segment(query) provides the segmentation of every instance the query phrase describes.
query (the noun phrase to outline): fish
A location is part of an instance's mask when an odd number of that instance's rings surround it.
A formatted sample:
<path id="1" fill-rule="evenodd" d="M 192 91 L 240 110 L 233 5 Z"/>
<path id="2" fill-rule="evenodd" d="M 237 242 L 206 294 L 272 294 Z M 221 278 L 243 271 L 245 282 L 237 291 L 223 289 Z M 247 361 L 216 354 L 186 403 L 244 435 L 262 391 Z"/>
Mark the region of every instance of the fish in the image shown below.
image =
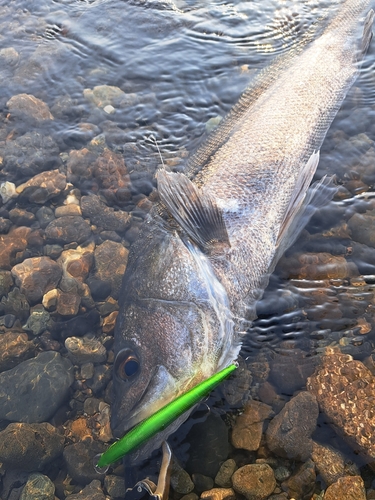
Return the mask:
<path id="1" fill-rule="evenodd" d="M 332 198 L 331 179 L 325 178 L 310 186 L 319 161 L 319 152 L 326 134 L 343 100 L 358 75 L 363 57 L 371 41 L 374 16 L 370 0 L 345 0 L 313 40 L 307 36 L 258 75 L 227 116 L 190 159 L 182 172 L 172 172 L 160 167 L 156 175 L 160 200 L 148 214 L 135 241 L 131 246 L 119 300 L 119 312 L 115 328 L 113 385 L 114 389 L 111 422 L 113 434 L 118 437 L 197 384 L 228 366 L 238 357 L 244 335 L 251 335 L 251 323 L 256 316 L 256 305 L 278 260 L 302 229 L 312 212 Z M 188 412 L 135 452 L 134 461 L 144 459 L 187 418 Z"/>

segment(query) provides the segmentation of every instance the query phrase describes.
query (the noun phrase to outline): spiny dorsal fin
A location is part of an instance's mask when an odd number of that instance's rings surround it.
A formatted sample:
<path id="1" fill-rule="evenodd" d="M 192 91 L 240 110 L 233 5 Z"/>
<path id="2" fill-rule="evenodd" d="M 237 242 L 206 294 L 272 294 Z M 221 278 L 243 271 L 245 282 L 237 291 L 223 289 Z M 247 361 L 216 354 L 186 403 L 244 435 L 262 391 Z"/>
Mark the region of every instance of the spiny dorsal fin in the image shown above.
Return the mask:
<path id="1" fill-rule="evenodd" d="M 157 173 L 157 179 L 160 198 L 173 217 L 192 240 L 204 250 L 210 252 L 223 246 L 230 246 L 227 232 L 221 210 L 213 199 L 206 193 L 201 190 L 184 175 L 180 173 L 174 173 L 168 172 L 164 169 L 160 169 Z"/>

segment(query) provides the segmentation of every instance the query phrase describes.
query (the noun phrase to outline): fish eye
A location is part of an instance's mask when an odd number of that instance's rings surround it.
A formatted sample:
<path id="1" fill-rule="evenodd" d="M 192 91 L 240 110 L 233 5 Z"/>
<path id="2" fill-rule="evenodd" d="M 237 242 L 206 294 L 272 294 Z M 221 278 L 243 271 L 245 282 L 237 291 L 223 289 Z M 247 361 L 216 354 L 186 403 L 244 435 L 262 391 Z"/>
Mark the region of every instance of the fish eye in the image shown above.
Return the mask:
<path id="1" fill-rule="evenodd" d="M 118 376 L 122 379 L 127 381 L 132 379 L 139 372 L 140 364 L 139 360 L 134 351 L 128 349 L 124 349 L 117 354 L 115 364 L 116 365 L 115 369 Z"/>

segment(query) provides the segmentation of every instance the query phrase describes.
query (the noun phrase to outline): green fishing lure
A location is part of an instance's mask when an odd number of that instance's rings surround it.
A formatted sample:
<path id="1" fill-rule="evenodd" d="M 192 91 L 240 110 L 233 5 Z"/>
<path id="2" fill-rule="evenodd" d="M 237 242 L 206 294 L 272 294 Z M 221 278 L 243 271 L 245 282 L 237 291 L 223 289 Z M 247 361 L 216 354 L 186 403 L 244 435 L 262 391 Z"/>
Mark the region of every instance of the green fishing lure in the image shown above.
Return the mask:
<path id="1" fill-rule="evenodd" d="M 138 424 L 134 427 L 123 437 L 111 445 L 100 457 L 97 464 L 97 468 L 103 468 L 118 460 L 151 438 L 156 434 L 168 426 L 175 420 L 197 403 L 226 378 L 238 367 L 235 363 L 231 365 L 210 377 L 160 409 L 155 413 Z"/>

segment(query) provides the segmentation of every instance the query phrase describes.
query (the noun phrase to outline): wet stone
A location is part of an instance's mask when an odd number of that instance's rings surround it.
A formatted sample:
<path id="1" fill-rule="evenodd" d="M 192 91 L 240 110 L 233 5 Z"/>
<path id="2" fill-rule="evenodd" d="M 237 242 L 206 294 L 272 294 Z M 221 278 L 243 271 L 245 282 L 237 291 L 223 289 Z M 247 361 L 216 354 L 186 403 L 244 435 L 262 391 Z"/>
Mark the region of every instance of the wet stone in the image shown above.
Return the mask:
<path id="1" fill-rule="evenodd" d="M 212 489 L 214 485 L 214 483 L 213 479 L 209 477 L 202 474 L 196 473 L 192 474 L 192 479 L 195 486 L 195 490 L 199 493 L 203 492 L 203 491 Z"/>
<path id="2" fill-rule="evenodd" d="M 114 499 L 123 499 L 125 496 L 126 489 L 125 485 L 125 481 L 123 477 L 121 477 L 114 475 L 107 474 L 104 479 L 104 486 L 107 493 Z"/>
<path id="3" fill-rule="evenodd" d="M 350 230 L 353 238 L 356 242 L 364 244 L 371 247 L 375 247 L 375 211 L 371 211 L 364 214 L 360 214 L 356 213 L 349 219 L 348 224 Z"/>
<path id="4" fill-rule="evenodd" d="M 31 357 L 35 349 L 34 343 L 28 340 L 27 334 L 10 331 L 0 335 L 0 372 L 6 371 L 11 369 L 23 361 Z"/>
<path id="5" fill-rule="evenodd" d="M 84 403 L 84 413 L 91 416 L 99 412 L 99 408 L 100 400 L 96 398 L 87 398 Z"/>
<path id="6" fill-rule="evenodd" d="M 95 367 L 95 372 L 93 378 L 86 381 L 86 385 L 92 390 L 94 394 L 99 394 L 106 387 L 110 380 L 112 375 L 112 369 L 105 365 L 100 365 Z"/>
<path id="7" fill-rule="evenodd" d="M 15 208 L 9 211 L 9 217 L 12 223 L 18 226 L 30 226 L 34 223 L 36 219 L 35 215 L 31 212 L 26 211 L 28 210 L 17 208 Z"/>
<path id="8" fill-rule="evenodd" d="M 8 48 L 4 48 L 0 49 L 0 61 L 6 65 L 13 67 L 17 65 L 19 61 L 19 53 L 12 47 L 6 47 Z"/>
<path id="9" fill-rule="evenodd" d="M 106 148 L 103 153 L 99 156 L 93 166 L 93 174 L 102 189 L 107 189 L 116 193 L 120 189 L 122 192 L 121 196 L 124 196 L 123 190 L 128 190 L 129 192 L 127 199 L 131 199 L 130 192 L 130 178 L 122 156 Z"/>
<path id="10" fill-rule="evenodd" d="M 13 285 L 13 281 L 11 273 L 7 271 L 0 270 L 0 297 L 4 296 L 5 295 L 9 292 L 12 285 Z"/>
<path id="11" fill-rule="evenodd" d="M 236 496 L 234 490 L 231 488 L 214 488 L 207 491 L 202 492 L 200 498 L 204 499 L 215 500 L 235 500 Z"/>
<path id="12" fill-rule="evenodd" d="M 375 457 L 375 418 L 373 402 L 375 398 L 375 378 L 369 369 L 361 362 L 353 359 L 350 355 L 342 354 L 339 348 L 328 347 L 326 351 L 321 364 L 308 380 L 307 387 L 310 392 L 316 396 L 320 408 L 334 425 L 334 427 L 340 434 L 353 440 L 360 449 L 367 455 L 371 457 Z"/>
<path id="13" fill-rule="evenodd" d="M 251 372 L 247 368 L 245 361 L 240 357 L 238 359 L 239 365 L 237 369 L 233 375 L 227 380 L 222 384 L 222 388 L 225 398 L 231 406 L 240 403 L 244 398 L 248 399 L 247 398 L 252 381 Z"/>
<path id="14" fill-rule="evenodd" d="M 92 89 L 84 89 L 84 95 L 87 100 L 93 104 L 98 107 L 103 108 L 109 105 L 115 107 L 119 107 L 122 101 L 126 98 L 126 94 L 119 88 L 114 86 L 104 85 L 99 85 L 101 86 L 96 86 Z"/>
<path id="15" fill-rule="evenodd" d="M 296 391 L 305 386 L 307 378 L 314 372 L 315 366 L 315 359 L 310 356 L 306 357 L 306 352 L 296 348 L 285 353 L 280 354 L 276 352 L 272 354 L 272 360 L 270 360 L 270 371 L 269 382 L 277 386 L 280 393 L 292 395 Z M 321 315 L 321 308 L 318 309 Z M 333 312 L 331 308 L 329 312 Z"/>
<path id="16" fill-rule="evenodd" d="M 33 335 L 37 336 L 41 334 L 49 328 L 50 324 L 50 314 L 45 310 L 43 306 L 38 305 L 31 309 L 29 318 L 23 328 L 27 331 L 31 332 Z"/>
<path id="17" fill-rule="evenodd" d="M 269 449 L 279 456 L 303 461 L 311 457 L 312 447 L 311 433 L 315 430 L 319 411 L 318 405 L 314 396 L 306 392 L 301 392 L 287 403 L 281 411 L 270 423 L 266 432 L 267 444 Z"/>
<path id="18" fill-rule="evenodd" d="M 38 473 L 35 473 L 30 475 L 24 488 L 21 495 L 20 500 L 55 500 L 55 487 L 52 481 L 46 476 Z"/>
<path id="19" fill-rule="evenodd" d="M 237 468 L 236 462 L 232 459 L 228 459 L 221 465 L 219 470 L 215 478 L 215 483 L 219 486 L 223 487 L 224 488 L 229 488 L 232 486 L 232 482 L 231 478 L 233 474 Z"/>
<path id="20" fill-rule="evenodd" d="M 194 488 L 194 484 L 189 474 L 183 469 L 175 463 L 174 463 L 172 467 L 170 482 L 171 486 L 176 493 L 185 494 L 192 492 Z"/>
<path id="21" fill-rule="evenodd" d="M 86 440 L 67 446 L 64 450 L 63 454 L 69 475 L 79 484 L 85 485 L 96 479 L 102 480 L 104 478 L 104 474 L 100 474 L 96 472 L 93 466 L 94 457 L 99 453 L 103 453 L 107 446 L 100 442 L 87 439 Z"/>
<path id="22" fill-rule="evenodd" d="M 14 326 L 16 319 L 16 317 L 12 314 L 7 314 L 5 315 L 0 317 L 0 326 L 2 326 L 6 328 L 11 328 Z"/>
<path id="23" fill-rule="evenodd" d="M 301 465 L 291 477 L 287 481 L 282 484 L 282 489 L 287 492 L 290 498 L 300 499 L 302 500 L 306 498 L 310 499 L 314 491 L 316 479 L 315 468 L 313 461 L 309 460 Z"/>
<path id="24" fill-rule="evenodd" d="M 36 217 L 42 229 L 46 228 L 50 222 L 51 222 L 55 219 L 54 212 L 53 210 L 48 207 L 41 207 L 36 213 Z"/>
<path id="25" fill-rule="evenodd" d="M 0 183 L 0 195 L 2 199 L 3 203 L 7 203 L 10 199 L 15 198 L 18 196 L 18 195 L 16 191 L 16 187 L 14 183 L 7 181 Z"/>
<path id="26" fill-rule="evenodd" d="M 7 234 L 12 226 L 12 222 L 8 219 L 6 219 L 2 217 L 0 217 L 0 234 Z"/>
<path id="27" fill-rule="evenodd" d="M 18 319 L 22 321 L 26 320 L 29 315 L 29 311 L 30 307 L 25 295 L 20 292 L 19 288 L 15 287 L 7 296 L 2 297 L 0 304 L 0 313 L 7 315 L 14 315 Z"/>
<path id="28" fill-rule="evenodd" d="M 252 464 L 250 465 L 246 465 L 240 468 L 234 473 L 232 478 L 233 488 L 236 492 L 244 496 L 248 500 L 262 500 L 267 498 L 274 490 L 276 486 L 276 482 L 272 468 L 266 464 Z"/>
<path id="29" fill-rule="evenodd" d="M 62 454 L 64 442 L 64 436 L 54 427 L 50 424 L 45 422 L 32 424 L 24 423 L 13 423 L 8 425 L 5 430 L 0 432 L 0 461 L 8 468 L 13 468 L 28 471 L 35 471 L 42 470 L 45 465 L 49 463 Z"/>
<path id="30" fill-rule="evenodd" d="M 284 257 L 280 260 L 279 269 L 283 269 L 283 275 L 291 279 L 306 279 L 313 280 L 336 279 L 341 279 L 356 275 L 359 275 L 353 263 L 348 263 L 344 257 L 332 255 L 325 252 L 319 253 L 311 253 L 295 254 L 288 258 Z"/>
<path id="31" fill-rule="evenodd" d="M 85 242 L 91 236 L 91 229 L 89 224 L 80 216 L 65 216 L 54 220 L 48 224 L 45 230 L 46 237 L 53 242 L 65 244 L 74 242 L 81 243 Z"/>
<path id="32" fill-rule="evenodd" d="M 81 378 L 85 380 L 85 379 L 89 379 L 93 377 L 94 375 L 95 370 L 94 369 L 94 364 L 91 362 L 86 363 L 82 364 L 80 372 Z"/>
<path id="33" fill-rule="evenodd" d="M 70 361 L 64 358 L 58 353 L 49 351 L 40 353 L 36 358 L 25 361 L 13 368 L 0 374 L 0 419 L 19 422 L 42 422 L 48 420 L 57 410 L 67 397 L 70 387 L 74 380 L 73 367 Z"/>
<path id="34" fill-rule="evenodd" d="M 315 464 L 317 470 L 327 485 L 333 484 L 335 482 L 340 478 L 349 475 L 359 475 L 359 472 L 356 466 L 352 463 L 346 462 L 344 456 L 337 450 L 328 445 L 323 445 L 313 442 L 313 448 L 312 459 Z"/>
<path id="35" fill-rule="evenodd" d="M 115 327 L 116 321 L 118 315 L 118 311 L 114 311 L 107 316 L 103 319 L 103 326 L 102 324 L 103 333 L 109 334 L 109 333 L 113 332 Z"/>
<path id="36" fill-rule="evenodd" d="M 26 94 L 19 94 L 14 96 L 7 102 L 7 106 L 9 110 L 11 117 L 15 117 L 23 119 L 30 119 L 34 122 L 41 122 L 54 119 L 52 115 L 49 110 L 48 106 L 41 100 L 32 95 Z"/>
<path id="37" fill-rule="evenodd" d="M 360 476 L 347 476 L 339 479 L 333 484 L 328 487 L 326 491 L 324 496 L 324 500 L 336 500 L 340 499 L 351 500 L 366 500 L 366 494 L 363 481 Z"/>
<path id="38" fill-rule="evenodd" d="M 93 299 L 97 301 L 105 300 L 109 295 L 111 292 L 111 284 L 101 280 L 101 279 L 90 278 L 86 281 L 89 286 L 91 293 Z"/>
<path id="39" fill-rule="evenodd" d="M 204 422 L 198 423 L 194 425 L 188 434 L 186 440 L 190 443 L 190 447 L 189 451 L 190 455 L 186 465 L 186 470 L 190 473 L 200 473 L 210 477 L 215 477 L 220 467 L 220 463 L 227 459 L 229 451 L 228 434 L 228 429 L 221 418 L 211 413 Z"/>
<path id="40" fill-rule="evenodd" d="M 16 264 L 22 260 L 29 241 L 27 239 L 31 231 L 29 227 L 19 227 L 14 229 L 5 235 L 0 235 L 0 268 L 3 270 L 9 270 Z"/>
<path id="41" fill-rule="evenodd" d="M 92 173 L 92 166 L 97 158 L 97 154 L 90 151 L 86 148 L 79 150 L 72 150 L 69 155 L 69 159 L 67 164 L 68 180 L 72 181 L 76 178 L 81 178 L 87 179 L 91 177 Z"/>
<path id="42" fill-rule="evenodd" d="M 97 227 L 112 231 L 124 232 L 129 227 L 131 218 L 127 212 L 121 211 L 114 211 L 114 209 L 107 206 L 102 202 L 98 196 L 94 195 L 84 196 L 81 199 L 81 208 L 84 217 L 90 219 L 91 223 L 96 225 Z"/>
<path id="43" fill-rule="evenodd" d="M 94 258 L 94 243 L 85 247 L 78 247 L 74 249 L 67 250 L 62 253 L 58 261 L 61 266 L 63 270 L 64 275 L 70 277 L 74 278 L 81 282 L 85 281 L 88 275 L 93 264 Z"/>
<path id="44" fill-rule="evenodd" d="M 187 494 L 183 496 L 182 496 L 180 500 L 198 500 L 198 498 L 199 498 L 197 494 L 193 492 L 192 492 L 188 494 Z"/>
<path id="45" fill-rule="evenodd" d="M 256 451 L 259 447 L 263 431 L 264 421 L 273 415 L 273 411 L 271 407 L 258 401 L 249 401 L 245 406 L 243 414 L 237 417 L 235 424 L 232 431 L 232 443 L 235 448 L 244 449 L 251 451 Z"/>
<path id="46" fill-rule="evenodd" d="M 57 218 L 67 216 L 81 216 L 82 212 L 80 206 L 75 204 L 66 204 L 68 205 L 63 205 L 55 209 L 55 217 Z"/>
<path id="47" fill-rule="evenodd" d="M 74 364 L 81 364 L 90 362 L 93 363 L 103 363 L 106 359 L 106 349 L 98 339 L 85 337 L 81 338 L 75 337 L 68 337 L 65 342 L 65 346 L 68 352 L 68 356 Z"/>
<path id="48" fill-rule="evenodd" d="M 66 188 L 66 178 L 65 174 L 61 173 L 57 169 L 55 170 L 43 172 L 33 177 L 25 183 L 18 186 L 17 191 L 21 196 L 25 198 L 30 202 L 40 204 L 42 204 L 61 193 Z"/>
<path id="49" fill-rule="evenodd" d="M 44 294 L 50 290 L 55 288 L 61 277 L 62 273 L 61 267 L 54 261 L 47 257 L 33 257 L 25 260 L 20 264 L 14 266 L 11 271 L 17 285 L 30 303 L 35 303 L 41 300 Z"/>
<path id="50" fill-rule="evenodd" d="M 46 170 L 57 168 L 61 165 L 61 160 L 59 156 L 59 147 L 51 137 L 40 132 L 35 131 L 31 131 L 13 140 L 7 140 L 4 151 L 3 173 L 9 181 L 18 181 L 22 178 L 29 178 Z"/>
<path id="51" fill-rule="evenodd" d="M 125 271 L 129 252 L 123 245 L 112 241 L 107 241 L 96 247 L 94 254 L 95 262 L 95 277 L 101 280 L 111 284 L 111 294 L 113 298 L 117 299 L 119 295 L 123 276 Z"/>

